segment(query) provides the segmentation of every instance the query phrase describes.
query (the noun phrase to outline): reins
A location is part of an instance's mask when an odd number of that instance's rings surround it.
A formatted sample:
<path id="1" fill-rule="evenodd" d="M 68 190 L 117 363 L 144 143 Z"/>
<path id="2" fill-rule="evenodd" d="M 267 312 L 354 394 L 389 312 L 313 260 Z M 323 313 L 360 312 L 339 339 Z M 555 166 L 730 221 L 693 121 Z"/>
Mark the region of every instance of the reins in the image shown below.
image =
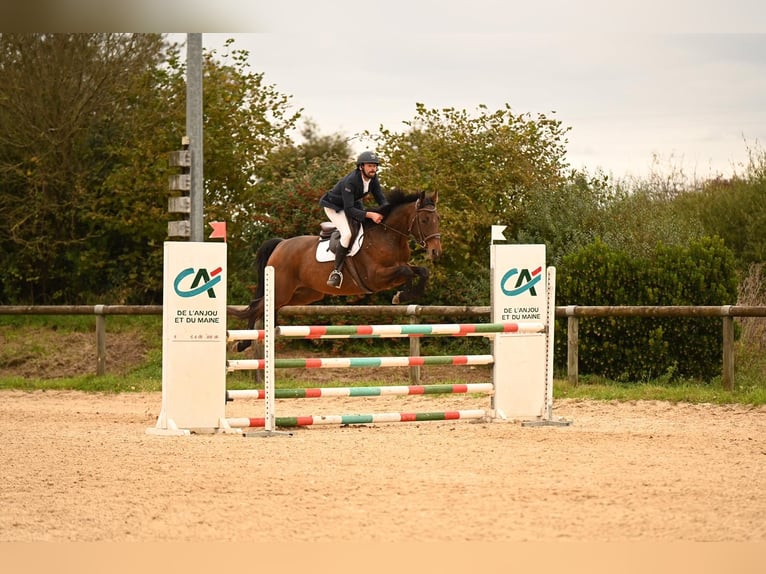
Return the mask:
<path id="1" fill-rule="evenodd" d="M 425 248 L 426 244 L 429 239 L 442 237 L 440 233 L 436 233 L 426 236 L 423 233 L 417 216 L 420 211 L 436 212 L 436 208 L 433 204 L 425 207 L 417 208 L 415 213 L 409 224 L 407 233 L 402 232 L 397 229 L 383 223 L 380 224 L 384 229 L 392 231 L 406 238 L 413 236 L 416 241 L 421 247 Z M 414 234 L 412 228 L 417 220 L 417 230 L 419 238 Z"/>

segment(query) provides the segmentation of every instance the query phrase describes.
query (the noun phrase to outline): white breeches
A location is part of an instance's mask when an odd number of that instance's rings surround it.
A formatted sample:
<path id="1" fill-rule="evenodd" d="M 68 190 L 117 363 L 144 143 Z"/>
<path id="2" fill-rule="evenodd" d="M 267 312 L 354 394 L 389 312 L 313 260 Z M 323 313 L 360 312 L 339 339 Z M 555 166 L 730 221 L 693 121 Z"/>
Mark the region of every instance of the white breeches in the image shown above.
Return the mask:
<path id="1" fill-rule="evenodd" d="M 339 212 L 332 208 L 324 207 L 324 210 L 328 218 L 336 227 L 340 233 L 340 242 L 343 247 L 349 248 L 352 237 L 352 232 L 347 217 L 343 211 Z"/>

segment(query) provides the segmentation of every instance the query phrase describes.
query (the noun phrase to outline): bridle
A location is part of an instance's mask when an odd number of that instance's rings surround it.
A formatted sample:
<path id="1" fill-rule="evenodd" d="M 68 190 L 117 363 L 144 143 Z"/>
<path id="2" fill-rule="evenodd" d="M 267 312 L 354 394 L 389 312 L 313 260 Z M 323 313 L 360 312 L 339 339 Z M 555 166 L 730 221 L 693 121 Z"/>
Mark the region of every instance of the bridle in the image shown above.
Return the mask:
<path id="1" fill-rule="evenodd" d="M 412 236 L 421 247 L 425 248 L 427 241 L 433 238 L 440 239 L 441 235 L 440 233 L 435 233 L 425 236 L 421 228 L 418 215 L 421 211 L 436 212 L 436 205 L 430 205 L 423 207 L 416 207 L 416 211 L 408 226 L 407 233 L 404 233 L 383 223 L 379 224 L 387 230 L 390 230 L 406 238 Z M 417 223 L 417 236 L 413 232 L 413 226 Z M 421 201 L 418 200 L 418 206 Z"/>

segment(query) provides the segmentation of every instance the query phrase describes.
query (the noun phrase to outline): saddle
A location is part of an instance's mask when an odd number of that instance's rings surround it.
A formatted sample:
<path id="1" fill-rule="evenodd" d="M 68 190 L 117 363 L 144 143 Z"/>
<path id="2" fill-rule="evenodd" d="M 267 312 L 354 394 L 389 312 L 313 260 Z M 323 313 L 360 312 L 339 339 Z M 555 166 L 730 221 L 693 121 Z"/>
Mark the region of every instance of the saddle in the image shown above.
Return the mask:
<path id="1" fill-rule="evenodd" d="M 327 262 L 335 260 L 335 253 L 337 248 L 340 244 L 340 231 L 330 222 L 322 222 L 320 225 L 320 233 L 315 256 L 318 262 Z M 351 278 L 356 285 L 366 293 L 374 293 L 365 284 L 362 280 L 353 257 L 360 249 L 363 241 L 364 233 L 363 226 L 353 221 L 352 226 L 352 241 L 345 262 L 345 267 Z"/>
<path id="2" fill-rule="evenodd" d="M 317 261 L 321 262 L 334 260 L 334 255 L 340 242 L 340 232 L 332 222 L 327 221 L 320 223 L 319 244 L 317 251 Z M 361 247 L 364 235 L 364 227 L 355 221 L 351 223 L 352 238 L 347 257 L 350 257 L 357 253 Z"/>

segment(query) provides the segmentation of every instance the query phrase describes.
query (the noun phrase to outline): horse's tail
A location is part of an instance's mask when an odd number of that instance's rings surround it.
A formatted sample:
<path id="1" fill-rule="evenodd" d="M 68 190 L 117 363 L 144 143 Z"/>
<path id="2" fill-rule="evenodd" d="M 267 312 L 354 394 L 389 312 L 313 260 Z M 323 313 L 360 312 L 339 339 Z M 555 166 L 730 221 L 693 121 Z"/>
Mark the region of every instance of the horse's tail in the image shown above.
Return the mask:
<path id="1" fill-rule="evenodd" d="M 267 266 L 268 260 L 277 246 L 284 239 L 280 238 L 271 238 L 263 243 L 256 253 L 256 265 L 258 272 L 258 285 L 254 296 L 257 301 L 263 298 L 265 293 L 265 287 L 264 283 L 265 277 L 265 269 Z"/>
<path id="2" fill-rule="evenodd" d="M 249 305 L 245 308 L 241 310 L 230 307 L 227 310 L 229 315 L 239 319 L 247 319 L 254 324 L 254 315 L 259 304 L 263 298 L 265 293 L 265 287 L 264 283 L 266 266 L 271 255 L 276 247 L 284 239 L 280 238 L 273 238 L 266 241 L 261 245 L 256 253 L 255 259 L 258 276 L 258 282 L 254 296 Z"/>

